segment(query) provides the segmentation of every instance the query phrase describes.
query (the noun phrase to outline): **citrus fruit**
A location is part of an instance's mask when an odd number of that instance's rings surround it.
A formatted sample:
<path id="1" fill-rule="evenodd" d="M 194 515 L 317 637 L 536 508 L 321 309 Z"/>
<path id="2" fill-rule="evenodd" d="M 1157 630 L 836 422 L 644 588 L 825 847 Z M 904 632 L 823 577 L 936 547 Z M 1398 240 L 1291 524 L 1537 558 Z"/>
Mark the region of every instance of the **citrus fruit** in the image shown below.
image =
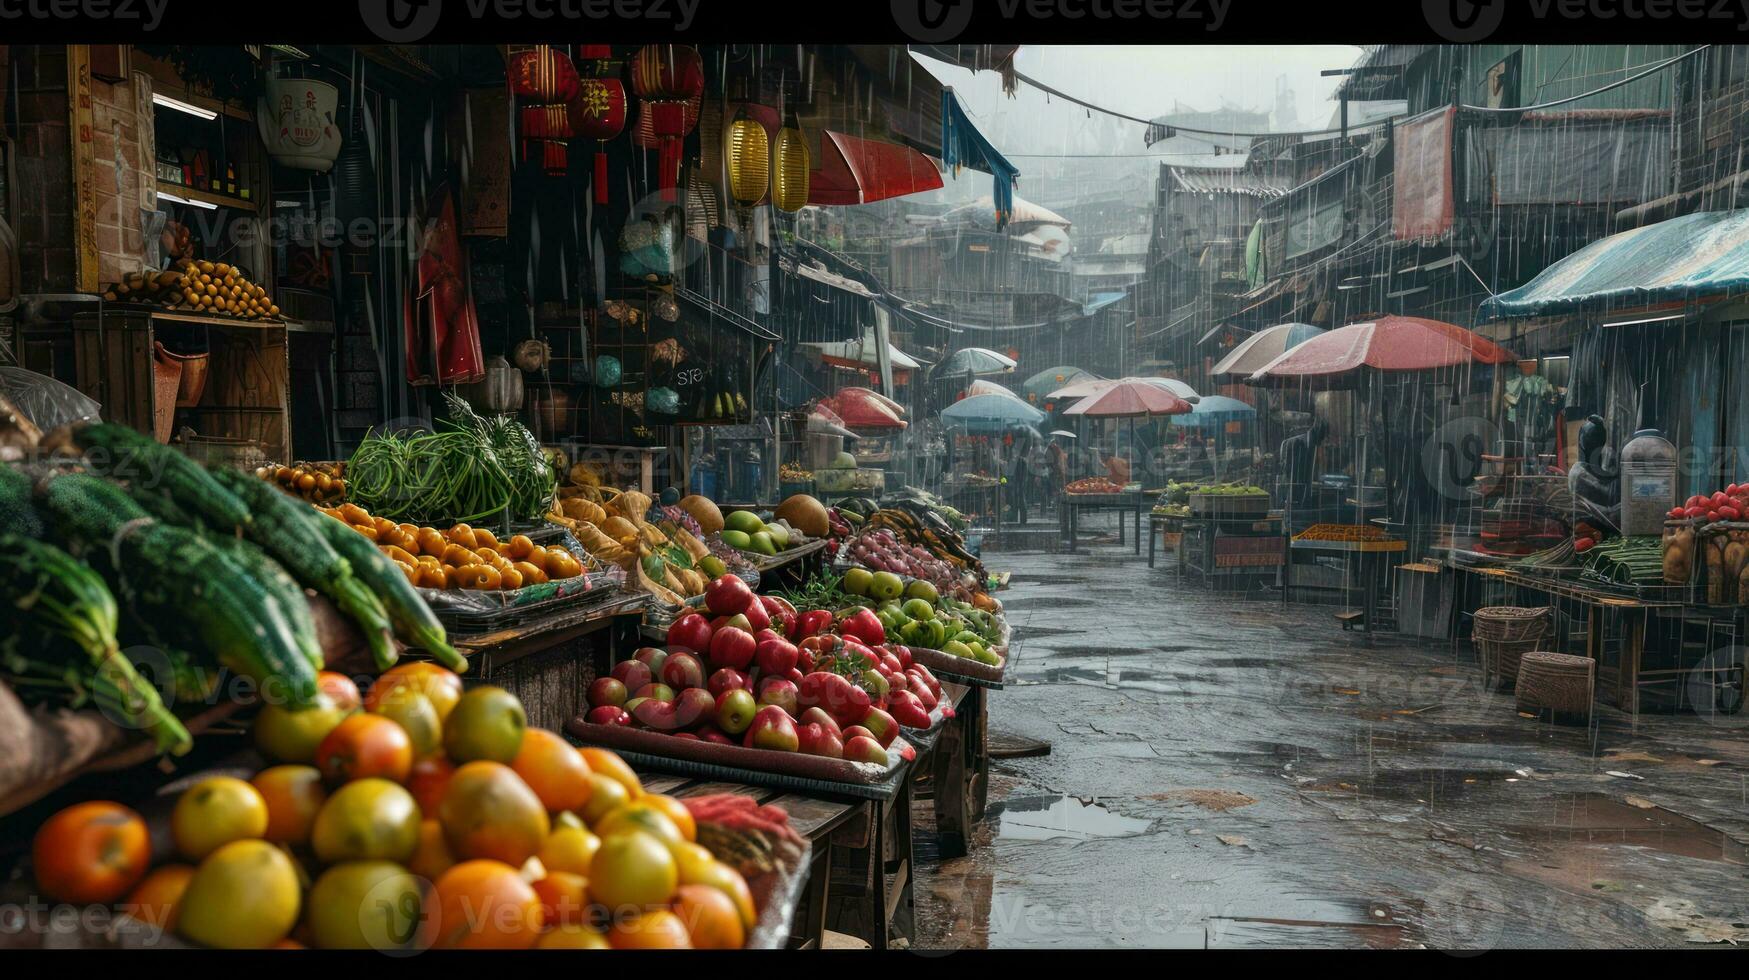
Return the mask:
<path id="1" fill-rule="evenodd" d="M 343 862 L 328 868 L 310 888 L 308 921 L 312 938 L 318 947 L 326 949 L 372 949 L 383 951 L 418 949 L 422 922 L 423 886 L 419 878 L 404 867 L 390 861 L 366 860 Z"/>
<path id="2" fill-rule="evenodd" d="M 643 789 L 638 776 L 620 756 L 608 750 L 591 746 L 578 749 L 592 772 L 606 775 L 618 782 L 626 789 L 628 798 L 636 798 L 643 795 Z"/>
<path id="3" fill-rule="evenodd" d="M 745 942 L 746 930 L 739 911 L 731 898 L 718 889 L 705 885 L 680 885 L 677 890 L 673 910 L 687 928 L 692 946 L 699 949 L 741 949 Z"/>
<path id="4" fill-rule="evenodd" d="M 618 834 L 641 831 L 656 838 L 669 847 L 685 842 L 684 836 L 672 819 L 661 809 L 648 803 L 646 799 L 640 799 L 621 806 L 602 817 L 593 827 L 596 834 L 605 839 Z"/>
<path id="5" fill-rule="evenodd" d="M 407 862 L 408 869 L 423 878 L 434 881 L 457 862 L 450 851 L 440 822 L 435 819 L 424 819 L 420 825 L 418 843 L 414 852 Z"/>
<path id="6" fill-rule="evenodd" d="M 613 949 L 690 949 L 692 945 L 686 926 L 675 913 L 665 908 L 617 919 L 607 931 L 608 940 Z"/>
<path id="7" fill-rule="evenodd" d="M 594 785 L 589 779 L 591 769 L 583 756 L 562 737 L 546 729 L 530 728 L 524 734 L 520 748 L 511 766 L 535 792 L 549 812 L 581 810 L 589 801 Z"/>
<path id="8" fill-rule="evenodd" d="M 275 845 L 259 840 L 240 840 L 227 843 L 210 854 L 199 866 L 183 892 L 176 911 L 177 929 L 186 938 L 210 947 L 233 949 L 265 948 L 285 938 L 299 918 L 300 898 L 298 876 L 291 859 Z"/>
<path id="9" fill-rule="evenodd" d="M 173 928 L 175 909 L 196 869 L 191 865 L 174 863 L 164 865 L 152 871 L 129 893 L 120 906 L 120 910 L 137 920 L 162 929 Z"/>
<path id="10" fill-rule="evenodd" d="M 407 733 L 398 723 L 379 715 L 359 713 L 347 717 L 323 738 L 316 751 L 315 764 L 329 781 L 338 782 L 377 777 L 399 782 L 407 777 L 413 761 L 413 745 Z"/>
<path id="11" fill-rule="evenodd" d="M 719 861 L 706 848 L 696 844 L 684 844 L 671 848 L 676 858 L 679 883 L 683 885 L 706 885 L 721 891 L 731 899 L 740 914 L 744 927 L 751 929 L 758 917 L 751 891 L 744 878 L 738 871 Z"/>
<path id="12" fill-rule="evenodd" d="M 252 726 L 254 741 L 258 749 L 267 757 L 280 762 L 309 763 L 315 760 L 317 750 L 323 740 L 350 712 L 325 692 L 318 694 L 313 705 L 297 712 L 278 704 L 267 704 L 257 715 Z"/>
<path id="13" fill-rule="evenodd" d="M 250 783 L 230 776 L 214 776 L 203 780 L 183 792 L 175 804 L 171 818 L 172 835 L 179 853 L 193 861 L 200 861 L 224 844 L 240 840 L 262 838 L 268 829 L 269 817 L 268 807 L 261 793 Z"/>
<path id="14" fill-rule="evenodd" d="M 615 914 L 646 909 L 667 903 L 673 895 L 678 882 L 675 860 L 661 840 L 641 831 L 631 831 L 604 838 L 591 866 L 589 889 L 591 897 Z"/>
<path id="15" fill-rule="evenodd" d="M 592 786 L 590 801 L 581 812 L 582 817 L 592 826 L 608 814 L 629 802 L 630 796 L 623 784 L 609 776 L 599 773 L 591 773 L 589 778 Z"/>
<path id="16" fill-rule="evenodd" d="M 647 804 L 664 813 L 675 825 L 684 839 L 689 842 L 696 841 L 696 820 L 681 800 L 671 796 L 660 794 L 647 794 L 638 801 Z"/>
<path id="17" fill-rule="evenodd" d="M 537 855 L 543 866 L 550 872 L 560 871 L 574 873 L 587 877 L 594 857 L 600 847 L 600 838 L 586 828 L 561 826 L 552 830 Z"/>
<path id="18" fill-rule="evenodd" d="M 396 665 L 383 673 L 373 684 L 365 703 L 365 709 L 375 711 L 379 703 L 392 692 L 399 689 L 408 689 L 424 694 L 436 709 L 440 723 L 445 721 L 463 694 L 463 686 L 460 676 L 441 666 L 427 662 L 409 662 Z"/>
<path id="19" fill-rule="evenodd" d="M 541 936 L 535 948 L 546 949 L 612 949 L 604 935 L 591 926 L 576 924 L 561 924 Z"/>
<path id="20" fill-rule="evenodd" d="M 520 700 L 502 688 L 488 685 L 473 688 L 462 695 L 444 722 L 444 746 L 453 761 L 460 763 L 484 760 L 508 764 L 517 757 L 526 725 L 526 716 Z"/>
<path id="21" fill-rule="evenodd" d="M 452 776 L 437 813 L 453 855 L 462 860 L 488 858 L 519 867 L 542 847 L 550 830 L 549 817 L 538 796 L 510 767 L 496 762 L 478 761 L 461 765 Z"/>
<path id="22" fill-rule="evenodd" d="M 32 859 L 38 887 L 46 897 L 77 904 L 110 903 L 126 894 L 146 873 L 151 855 L 147 826 L 134 810 L 113 802 L 95 801 L 73 805 L 56 813 L 38 829 L 33 842 Z"/>
<path id="23" fill-rule="evenodd" d="M 302 844 L 307 842 L 316 816 L 327 798 L 320 771 L 311 765 L 281 765 L 268 768 L 257 774 L 251 782 L 266 803 L 268 818 L 263 838 L 276 843 Z"/>
<path id="24" fill-rule="evenodd" d="M 534 882 L 532 886 L 540 900 L 543 926 L 551 926 L 561 924 L 579 924 L 586 921 L 590 901 L 587 889 L 587 879 L 582 875 L 569 872 L 549 872 L 546 876 Z"/>
<path id="25" fill-rule="evenodd" d="M 311 833 L 312 848 L 322 863 L 375 859 L 402 862 L 409 859 L 418 846 L 421 814 L 407 789 L 385 779 L 367 778 L 345 784 L 333 793 L 318 812 Z"/>
<path id="26" fill-rule="evenodd" d="M 470 860 L 452 867 L 436 882 L 431 906 L 435 911 L 435 945 L 440 948 L 488 949 L 527 949 L 539 939 L 540 902 L 535 892 L 510 865 L 490 860 Z"/>
<path id="27" fill-rule="evenodd" d="M 408 735 L 414 758 L 427 756 L 439 749 L 442 743 L 441 722 L 436 708 L 426 695 L 409 686 L 402 686 L 392 690 L 377 702 L 372 712 L 397 723 Z"/>

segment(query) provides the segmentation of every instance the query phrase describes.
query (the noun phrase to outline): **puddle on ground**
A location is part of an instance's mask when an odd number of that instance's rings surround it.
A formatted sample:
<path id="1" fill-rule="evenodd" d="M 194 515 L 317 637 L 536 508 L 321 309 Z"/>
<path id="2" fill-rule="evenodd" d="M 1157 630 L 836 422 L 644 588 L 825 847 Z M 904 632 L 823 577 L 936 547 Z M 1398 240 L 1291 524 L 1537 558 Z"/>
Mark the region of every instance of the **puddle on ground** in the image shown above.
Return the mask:
<path id="1" fill-rule="evenodd" d="M 1508 769 L 1492 770 L 1449 768 L 1422 768 L 1386 769 L 1380 768 L 1364 774 L 1323 780 L 1301 787 L 1302 791 L 1360 794 L 1366 796 L 1426 803 L 1432 803 L 1521 781 L 1524 777 L 1517 771 Z"/>
<path id="2" fill-rule="evenodd" d="M 1638 807 L 1599 793 L 1558 797 L 1553 803 L 1546 826 L 1522 828 L 1531 836 L 1543 840 L 1597 844 L 1622 844 L 1679 856 L 1737 864 L 1749 864 L 1749 846 L 1695 820 L 1661 807 Z"/>
<path id="3" fill-rule="evenodd" d="M 993 808 L 999 812 L 998 839 L 1038 841 L 1063 838 L 1077 840 L 1130 837 L 1144 833 L 1151 824 L 1150 820 L 1126 817 L 1113 813 L 1097 802 L 1087 803 L 1066 795 L 1012 798 Z"/>
<path id="4" fill-rule="evenodd" d="M 1011 641 L 1019 641 L 1058 636 L 1079 634 L 1086 631 L 1081 630 L 1049 627 L 1025 626 L 1011 628 Z"/>
<path id="5" fill-rule="evenodd" d="M 1296 762 L 1305 759 L 1323 759 L 1324 755 L 1314 748 L 1290 743 L 1266 741 L 1248 741 L 1239 744 L 1247 747 L 1247 751 L 1221 751 L 1209 753 L 1212 757 L 1233 760 L 1253 760 L 1261 756 L 1269 756 L 1284 762 Z"/>
<path id="6" fill-rule="evenodd" d="M 1044 652 L 1048 657 L 1059 658 L 1094 658 L 1141 656 L 1145 651 L 1133 648 L 1086 646 L 1058 646 L 1046 648 Z"/>
<path id="7" fill-rule="evenodd" d="M 1099 687 L 1107 689 L 1187 696 L 1191 693 L 1178 683 L 1163 680 L 1155 672 L 1119 669 L 1097 670 L 1089 668 L 1048 668 L 1042 672 L 1042 682 L 1047 683 L 1068 683 Z"/>
<path id="8" fill-rule="evenodd" d="M 1025 575 L 1016 573 L 1010 579 L 1011 586 L 1022 584 L 1031 585 L 1049 585 L 1080 584 L 1089 581 L 1085 576 L 1040 574 L 1036 575 Z"/>
<path id="9" fill-rule="evenodd" d="M 1205 662 L 1206 666 L 1215 667 L 1242 668 L 1268 668 L 1278 665 L 1279 661 L 1265 658 L 1230 657 L 1232 658 L 1219 658 Z"/>
<path id="10" fill-rule="evenodd" d="M 1054 609 L 1088 606 L 1096 604 L 1094 599 L 1063 596 L 1036 596 L 1034 597 L 1023 597 L 1007 600 L 1004 604 L 1004 609 L 1017 610 Z"/>

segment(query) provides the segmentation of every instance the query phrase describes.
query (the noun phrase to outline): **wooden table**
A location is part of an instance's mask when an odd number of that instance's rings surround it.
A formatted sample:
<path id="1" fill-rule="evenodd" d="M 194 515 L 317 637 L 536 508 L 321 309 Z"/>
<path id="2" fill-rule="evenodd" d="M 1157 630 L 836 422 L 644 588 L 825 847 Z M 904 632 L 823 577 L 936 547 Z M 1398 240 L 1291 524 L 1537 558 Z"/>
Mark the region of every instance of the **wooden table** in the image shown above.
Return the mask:
<path id="1" fill-rule="evenodd" d="M 531 726 L 559 730 L 566 722 L 587 710 L 585 694 L 596 674 L 590 665 L 614 660 L 614 651 L 634 649 L 638 644 L 638 628 L 651 596 L 640 593 L 630 593 L 560 612 L 513 627 L 489 633 L 451 637 L 453 643 L 470 661 L 467 678 L 504 687 L 522 699 Z M 583 641 L 596 642 L 604 639 L 609 650 L 605 660 L 575 654 L 575 646 Z"/>
<path id="2" fill-rule="evenodd" d="M 826 539 L 820 538 L 754 563 L 761 577 L 756 591 L 762 593 L 798 587 L 809 578 L 819 573 L 824 567 Z"/>
<path id="3" fill-rule="evenodd" d="M 1127 511 L 1132 516 L 1134 527 L 1134 553 L 1141 555 L 1141 527 L 1146 495 L 1139 491 L 1110 494 L 1084 494 L 1064 493 L 1060 495 L 1058 507 L 1059 525 L 1069 553 L 1075 553 L 1078 533 L 1078 513 L 1083 510 L 1106 510 L 1118 512 L 1119 546 L 1124 544 L 1124 515 Z"/>

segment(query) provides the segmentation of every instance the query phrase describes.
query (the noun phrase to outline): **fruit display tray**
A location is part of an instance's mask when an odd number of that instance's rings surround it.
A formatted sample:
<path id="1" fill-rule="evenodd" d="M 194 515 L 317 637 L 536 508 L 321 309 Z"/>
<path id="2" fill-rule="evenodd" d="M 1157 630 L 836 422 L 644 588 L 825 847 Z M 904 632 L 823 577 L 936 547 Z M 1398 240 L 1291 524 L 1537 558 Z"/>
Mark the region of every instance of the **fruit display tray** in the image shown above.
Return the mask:
<path id="1" fill-rule="evenodd" d="M 661 732 L 611 725 L 590 724 L 580 716 L 565 725 L 567 733 L 576 742 L 612 749 L 633 764 L 686 776 L 745 783 L 802 792 L 829 794 L 884 800 L 897 792 L 907 761 L 904 756 L 908 748 L 914 756 L 916 750 L 902 734 L 888 746 L 889 761 L 885 767 L 803 754 L 678 738 Z"/>
<path id="2" fill-rule="evenodd" d="M 1203 494 L 1193 493 L 1188 496 L 1188 505 L 1191 513 L 1196 516 L 1213 517 L 1247 517 L 1268 515 L 1272 499 L 1267 494 Z"/>

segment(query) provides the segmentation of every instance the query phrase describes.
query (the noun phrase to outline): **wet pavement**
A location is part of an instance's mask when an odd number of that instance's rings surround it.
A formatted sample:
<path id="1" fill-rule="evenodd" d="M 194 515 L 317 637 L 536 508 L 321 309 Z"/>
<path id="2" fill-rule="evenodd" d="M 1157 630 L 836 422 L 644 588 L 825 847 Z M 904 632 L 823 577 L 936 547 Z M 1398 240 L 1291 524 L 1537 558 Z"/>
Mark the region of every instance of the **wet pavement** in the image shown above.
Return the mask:
<path id="1" fill-rule="evenodd" d="M 1519 716 L 1510 695 L 1485 691 L 1469 647 L 1386 638 L 1370 648 L 1336 624 L 1333 606 L 1284 604 L 1276 596 L 1214 593 L 1110 545 L 1079 554 L 992 552 L 989 562 L 1014 573 L 1004 600 L 1016 632 L 1010 685 L 990 699 L 990 731 L 1051 742 L 1050 755 L 995 762 L 989 812 L 972 856 L 947 862 L 929 860 L 928 818 L 921 818 L 918 947 L 1415 947 L 1460 948 L 1673 946 L 1749 941 L 1749 718 L 1642 713 L 1639 722 L 1604 704 L 1591 728 L 1562 727 Z"/>

